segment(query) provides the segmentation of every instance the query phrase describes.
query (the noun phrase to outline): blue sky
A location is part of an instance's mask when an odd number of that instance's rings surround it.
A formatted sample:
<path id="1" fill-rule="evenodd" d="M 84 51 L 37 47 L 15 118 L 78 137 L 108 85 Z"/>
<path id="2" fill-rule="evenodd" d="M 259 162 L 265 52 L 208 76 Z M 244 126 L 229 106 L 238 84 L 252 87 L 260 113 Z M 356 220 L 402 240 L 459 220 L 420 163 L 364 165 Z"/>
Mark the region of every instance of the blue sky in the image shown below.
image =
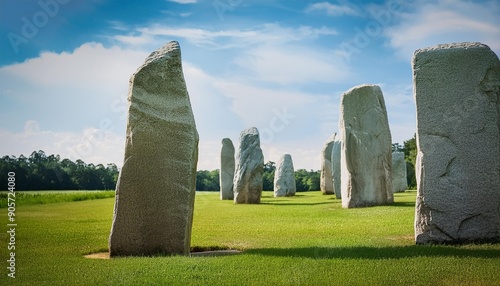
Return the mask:
<path id="1" fill-rule="evenodd" d="M 211 170 L 219 167 L 219 155 L 222 138 L 229 137 L 237 147 L 240 130 L 253 126 L 260 129 L 265 161 L 277 161 L 282 154 L 291 153 L 296 168 L 319 169 L 322 146 L 331 134 L 338 131 L 339 102 L 341 94 L 356 85 L 367 83 L 380 85 L 385 96 L 393 142 L 402 143 L 415 133 L 415 108 L 412 93 L 411 56 L 416 49 L 448 42 L 477 41 L 487 44 L 499 55 L 500 51 L 500 6 L 498 1 L 437 0 L 387 1 L 195 0 L 119 1 L 96 0 L 86 1 L 66 0 L 14 1 L 0 0 L 0 155 L 28 155 L 35 150 L 43 150 L 49 154 L 60 154 L 63 158 L 82 159 L 86 162 L 122 164 L 126 121 L 126 98 L 129 77 L 151 52 L 174 39 L 181 44 L 184 72 L 200 137 L 200 155 L 198 168 Z"/>

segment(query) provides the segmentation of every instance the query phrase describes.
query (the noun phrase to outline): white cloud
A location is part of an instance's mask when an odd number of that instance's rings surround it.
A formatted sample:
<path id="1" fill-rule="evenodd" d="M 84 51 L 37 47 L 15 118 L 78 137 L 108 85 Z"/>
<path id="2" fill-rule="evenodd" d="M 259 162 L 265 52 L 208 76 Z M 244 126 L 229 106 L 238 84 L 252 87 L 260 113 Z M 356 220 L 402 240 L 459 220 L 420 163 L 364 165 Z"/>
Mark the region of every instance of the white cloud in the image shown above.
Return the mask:
<path id="1" fill-rule="evenodd" d="M 251 49 L 239 58 L 235 60 L 241 70 L 249 70 L 259 81 L 266 82 L 272 82 L 284 85 L 320 82 L 327 82 L 331 83 L 344 81 L 351 76 L 350 68 L 345 63 L 342 59 L 331 52 L 327 52 L 316 49 L 296 45 L 292 46 L 264 46 Z"/>
<path id="2" fill-rule="evenodd" d="M 262 144 L 262 147 L 264 155 L 264 161 L 267 162 L 269 161 L 278 162 L 280 158 L 283 154 L 291 154 L 293 163 L 295 170 L 302 169 L 311 170 L 319 170 L 320 168 L 322 146 L 324 142 L 323 139 L 326 141 L 326 138 L 304 138 L 293 142 L 288 142 L 289 144 L 272 145 Z"/>
<path id="3" fill-rule="evenodd" d="M 229 136 L 231 131 L 242 127 L 241 119 L 240 115 L 230 109 L 233 104 L 232 99 L 226 96 L 216 84 L 222 79 L 209 75 L 200 68 L 188 62 L 183 62 L 183 69 L 187 87 L 189 93 L 194 115 L 195 116 L 197 128 L 200 134 L 200 141 L 208 141 Z"/>
<path id="4" fill-rule="evenodd" d="M 33 119 L 37 121 L 48 130 L 67 130 L 71 132 L 76 132 L 87 126 L 97 126 L 108 119 L 120 134 L 125 128 L 124 103 L 118 101 L 127 97 L 128 81 L 131 75 L 144 60 L 148 53 L 115 47 L 106 48 L 99 43 L 86 43 L 77 48 L 72 52 L 55 53 L 51 52 L 42 52 L 40 56 L 21 63 L 0 67 L 0 100 L 3 104 L 0 114 L 0 121 L 9 122 L 9 130 L 22 127 L 27 120 Z"/>
<path id="5" fill-rule="evenodd" d="M 144 60 L 147 53 L 139 51 L 128 50 L 115 46 L 108 48 L 99 43 L 92 42 L 83 44 L 72 52 L 64 52 L 60 53 L 48 52 L 42 52 L 40 56 L 26 61 L 22 63 L 5 66 L 0 68 L 0 75 L 5 75 L 14 76 L 27 82 L 47 87 L 62 87 L 69 86 L 73 88 L 86 88 L 90 86 L 106 87 L 115 86 L 126 86 L 129 77 Z"/>
<path id="6" fill-rule="evenodd" d="M 394 15 L 395 24 L 385 30 L 385 34 L 389 39 L 389 45 L 396 50 L 399 56 L 406 59 L 411 59 L 413 52 L 417 49 L 444 43 L 457 42 L 471 42 L 478 41 L 488 45 L 499 54 L 500 50 L 500 16 L 500 3 L 496 1 L 481 2 L 440 0 L 438 1 L 420 1 L 411 6 L 412 12 L 399 12 Z"/>
<path id="7" fill-rule="evenodd" d="M 7 138 L 0 141 L 0 149 L 7 153 L 1 155 L 13 155 L 18 156 L 22 154 L 28 157 L 33 151 L 42 150 L 47 154 L 59 154 L 63 158 L 68 158 L 74 161 L 80 159 L 87 163 L 99 164 L 114 163 L 121 166 L 123 159 L 123 151 L 125 138 L 105 129 L 99 129 L 91 127 L 87 127 L 79 132 L 58 132 L 43 130 L 35 120 L 28 120 L 25 124 L 25 129 L 20 132 L 11 132 L 0 128 L 0 137 Z"/>
<path id="8" fill-rule="evenodd" d="M 409 84 L 393 85 L 378 84 L 382 90 L 384 95 L 392 138 L 392 142 L 403 144 L 403 142 L 413 137 L 413 136 L 416 131 L 416 117 L 415 104 L 413 98 L 413 87 L 411 83 L 407 83 Z"/>
<path id="9" fill-rule="evenodd" d="M 357 16 L 360 14 L 355 9 L 347 5 L 340 5 L 332 4 L 328 2 L 319 2 L 317 3 L 311 4 L 306 8 L 306 12 L 314 12 L 318 11 L 326 13 L 329 16 L 341 16 L 346 15 Z"/>

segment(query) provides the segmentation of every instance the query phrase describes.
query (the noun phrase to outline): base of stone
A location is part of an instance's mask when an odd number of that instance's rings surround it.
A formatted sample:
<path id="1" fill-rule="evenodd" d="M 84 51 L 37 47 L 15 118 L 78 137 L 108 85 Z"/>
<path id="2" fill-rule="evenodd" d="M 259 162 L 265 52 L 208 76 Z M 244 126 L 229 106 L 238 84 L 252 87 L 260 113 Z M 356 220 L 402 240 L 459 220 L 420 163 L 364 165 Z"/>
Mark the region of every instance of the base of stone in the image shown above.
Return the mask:
<path id="1" fill-rule="evenodd" d="M 457 240 L 422 240 L 416 239 L 415 242 L 416 245 L 450 245 L 454 246 L 469 245 L 492 244 L 490 245 L 496 244 L 500 244 L 500 238 L 485 238 L 483 239 L 479 239 Z"/>
<path id="2" fill-rule="evenodd" d="M 243 252 L 239 250 L 229 249 L 206 250 L 202 250 L 205 248 L 198 247 L 194 247 L 194 249 L 190 252 L 189 256 L 192 257 L 202 257 L 221 256 L 225 256 L 239 254 Z M 111 259 L 109 252 L 95 252 L 97 253 L 93 253 L 85 255 L 84 256 L 85 258 L 90 259 Z M 127 256 L 118 256 L 115 258 L 125 257 Z M 160 257 L 158 256 L 153 256 L 156 257 Z"/>
<path id="3" fill-rule="evenodd" d="M 109 252 L 99 252 L 97 253 L 93 253 L 85 255 L 84 256 L 85 258 L 92 259 L 110 259 L 110 257 Z"/>

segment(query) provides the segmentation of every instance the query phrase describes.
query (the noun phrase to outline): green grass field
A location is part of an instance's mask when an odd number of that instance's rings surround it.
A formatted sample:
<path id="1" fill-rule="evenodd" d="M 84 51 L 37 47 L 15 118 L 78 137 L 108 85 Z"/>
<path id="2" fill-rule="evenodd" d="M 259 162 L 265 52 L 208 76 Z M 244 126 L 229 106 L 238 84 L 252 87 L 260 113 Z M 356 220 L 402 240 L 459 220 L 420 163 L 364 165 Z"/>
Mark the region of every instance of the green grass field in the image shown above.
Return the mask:
<path id="1" fill-rule="evenodd" d="M 18 198 L 16 213 L 16 279 L 7 277 L 8 256 L 7 209 L 1 207 L 3 230 L 0 234 L 1 273 L 0 285 L 500 285 L 500 245 L 430 246 L 415 246 L 413 240 L 413 227 L 415 191 L 395 194 L 395 205 L 355 209 L 342 209 L 340 201 L 331 196 L 324 196 L 317 192 L 298 193 L 296 197 L 272 198 L 272 193 L 265 191 L 261 205 L 235 205 L 230 201 L 219 201 L 219 193 L 197 193 L 191 246 L 226 248 L 244 250 L 240 255 L 209 257 L 148 257 L 118 258 L 105 260 L 84 258 L 85 254 L 106 250 L 114 202 L 114 198 L 39 204 L 21 204 L 22 198 Z"/>

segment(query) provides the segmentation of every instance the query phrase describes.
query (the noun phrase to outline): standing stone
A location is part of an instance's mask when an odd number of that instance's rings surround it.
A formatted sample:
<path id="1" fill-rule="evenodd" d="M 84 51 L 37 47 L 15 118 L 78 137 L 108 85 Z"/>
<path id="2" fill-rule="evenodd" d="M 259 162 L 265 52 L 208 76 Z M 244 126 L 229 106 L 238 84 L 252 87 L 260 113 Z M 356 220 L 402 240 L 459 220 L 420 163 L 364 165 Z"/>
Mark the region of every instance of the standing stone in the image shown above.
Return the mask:
<path id="1" fill-rule="evenodd" d="M 328 138 L 322 150 L 321 165 L 320 183 L 320 187 L 322 194 L 326 195 L 330 194 L 334 194 L 333 180 L 332 175 L 332 152 L 333 142 L 335 139 L 336 133 Z"/>
<path id="2" fill-rule="evenodd" d="M 233 185 L 233 181 L 235 169 L 235 158 L 234 156 L 235 150 L 234 146 L 232 142 L 229 138 L 224 138 L 222 141 L 221 158 L 220 181 L 220 200 L 234 200 Z"/>
<path id="3" fill-rule="evenodd" d="M 242 130 L 240 136 L 240 143 L 236 159 L 236 164 L 233 185 L 234 183 L 234 204 L 240 204 L 244 203 L 251 204 L 256 204 L 260 203 L 263 186 L 263 176 L 264 160 L 263 153 L 260 147 L 260 141 L 258 129 L 254 127 Z"/>
<path id="4" fill-rule="evenodd" d="M 341 107 L 340 127 L 343 140 L 341 156 L 341 188 L 342 204 L 343 208 L 349 208 L 388 204 L 393 202 L 393 198 L 391 174 L 391 164 L 392 144 L 384 98 L 380 87 L 373 85 L 359 85 L 342 94 Z"/>
<path id="5" fill-rule="evenodd" d="M 436 46 L 415 51 L 413 56 L 414 92 L 417 110 L 417 144 L 418 150 L 416 167 L 417 189 L 415 224 L 415 239 L 417 244 L 436 243 L 464 243 L 471 242 L 500 241 L 500 62 L 497 56 L 488 46 L 480 43 L 455 43 Z"/>
<path id="6" fill-rule="evenodd" d="M 290 154 L 284 154 L 279 160 L 275 171 L 274 182 L 274 197 L 294 196 L 296 192 L 296 184 L 295 180 L 293 163 L 292 158 Z"/>
<path id="7" fill-rule="evenodd" d="M 407 177 L 406 162 L 404 158 L 404 152 L 392 152 L 392 188 L 393 192 L 404 192 L 408 188 Z"/>
<path id="8" fill-rule="evenodd" d="M 116 187 L 116 198 L 109 244 L 110 256 L 169 254 L 189 254 L 195 194 L 196 169 L 198 154 L 198 135 L 182 70 L 180 47 L 177 42 L 171 42 L 152 53 L 131 77 L 128 98 L 129 103 L 124 162 Z"/>
<path id="9" fill-rule="evenodd" d="M 336 136 L 335 140 L 333 141 L 332 150 L 332 160 L 331 158 L 332 166 L 333 188 L 337 199 L 341 199 L 341 155 L 342 141 L 338 138 L 341 136 Z"/>

